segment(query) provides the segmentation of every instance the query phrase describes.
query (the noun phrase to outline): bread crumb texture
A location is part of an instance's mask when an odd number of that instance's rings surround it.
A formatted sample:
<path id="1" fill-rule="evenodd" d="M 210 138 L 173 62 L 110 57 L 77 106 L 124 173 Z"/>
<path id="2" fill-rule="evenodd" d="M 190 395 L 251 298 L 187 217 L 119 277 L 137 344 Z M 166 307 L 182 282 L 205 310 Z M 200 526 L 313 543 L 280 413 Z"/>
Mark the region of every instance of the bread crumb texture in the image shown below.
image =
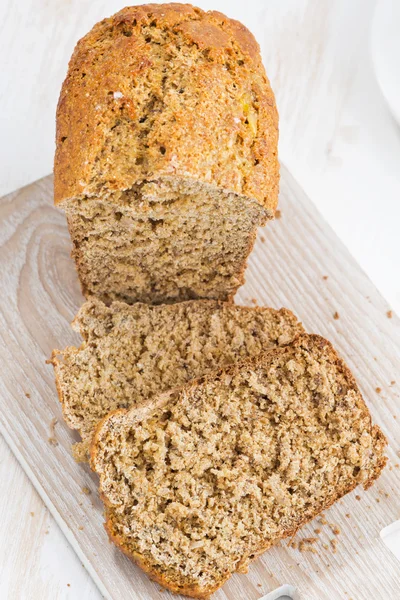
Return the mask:
<path id="1" fill-rule="evenodd" d="M 73 252 L 84 293 L 109 301 L 116 299 L 157 303 L 198 298 L 228 299 L 244 281 L 243 274 L 256 234 L 256 228 L 274 215 L 278 197 L 279 167 L 277 155 L 278 119 L 274 96 L 261 61 L 259 48 L 251 33 L 241 24 L 215 11 L 206 12 L 185 4 L 154 4 L 126 8 L 97 24 L 76 46 L 58 104 L 55 166 L 55 202 L 65 209 L 73 244 Z"/>
<path id="2" fill-rule="evenodd" d="M 84 443 L 76 446 L 76 459 L 84 460 L 94 427 L 110 410 L 139 406 L 161 392 L 180 386 L 211 371 L 258 354 L 269 348 L 289 343 L 305 330 L 289 310 L 254 307 L 244 307 L 212 301 L 193 301 L 172 305 L 151 306 L 138 303 L 132 306 L 116 301 L 109 307 L 94 298 L 82 306 L 74 322 L 74 327 L 82 334 L 84 341 L 80 348 L 69 347 L 62 351 L 54 350 L 51 362 L 54 366 L 57 386 L 65 420 L 70 427 L 79 431 Z"/>
<path id="3" fill-rule="evenodd" d="M 291 346 L 276 348 L 240 365 L 235 365 L 178 391 L 165 394 L 145 407 L 118 411 L 108 416 L 98 427 L 92 446 L 92 468 L 100 475 L 100 491 L 106 505 L 107 530 L 114 541 L 155 579 L 172 590 L 203 598 L 219 588 L 234 571 L 245 571 L 250 560 L 284 537 L 292 534 L 302 525 L 359 484 L 367 488 L 380 473 L 386 462 L 384 451 L 386 440 L 379 428 L 371 424 L 371 417 L 352 376 L 329 342 L 320 337 L 302 334 Z"/>

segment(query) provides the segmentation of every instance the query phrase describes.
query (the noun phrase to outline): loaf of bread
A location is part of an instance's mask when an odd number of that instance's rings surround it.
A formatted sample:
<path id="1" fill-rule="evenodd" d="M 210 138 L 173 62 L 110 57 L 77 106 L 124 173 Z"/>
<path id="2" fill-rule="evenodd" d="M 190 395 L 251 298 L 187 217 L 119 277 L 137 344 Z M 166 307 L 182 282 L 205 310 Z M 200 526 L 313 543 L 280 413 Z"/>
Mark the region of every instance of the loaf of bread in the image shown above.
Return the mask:
<path id="1" fill-rule="evenodd" d="M 206 598 L 226 581 L 234 571 L 245 571 L 249 562 L 283 537 L 288 536 L 359 484 L 368 487 L 379 475 L 386 462 L 384 454 L 386 440 L 379 428 L 371 424 L 371 417 L 352 376 L 329 342 L 318 336 L 302 334 L 292 345 L 273 349 L 246 363 L 230 367 L 178 391 L 166 393 L 144 407 L 117 411 L 105 418 L 96 431 L 91 450 L 91 466 L 100 475 L 100 493 L 106 505 L 107 530 L 112 540 L 153 578 L 171 590 L 199 598 Z"/>
<path id="2" fill-rule="evenodd" d="M 55 350 L 52 357 L 58 390 L 65 420 L 70 427 L 79 431 L 84 443 L 75 445 L 75 455 L 78 460 L 84 460 L 94 427 L 110 410 L 140 405 L 156 394 L 184 384 L 216 368 L 220 368 L 241 359 L 260 354 L 265 349 L 290 342 L 304 330 L 291 311 L 257 307 L 252 308 L 214 301 L 189 301 L 172 305 L 153 306 L 139 303 L 132 305 L 116 301 L 109 307 L 96 298 L 82 306 L 73 324 L 85 340 L 80 348 L 69 347 L 62 351 Z"/>
<path id="3" fill-rule="evenodd" d="M 73 252 L 84 294 L 97 296 L 107 302 L 117 299 L 129 302 L 164 303 L 200 298 L 229 299 L 243 282 L 246 261 L 255 239 L 257 227 L 273 217 L 277 202 L 279 171 L 277 155 L 278 119 L 274 96 L 262 65 L 258 45 L 249 31 L 241 24 L 217 12 L 206 12 L 186 4 L 152 4 L 127 8 L 97 24 L 76 46 L 59 99 L 54 173 L 55 203 L 65 210 L 73 245 Z"/>

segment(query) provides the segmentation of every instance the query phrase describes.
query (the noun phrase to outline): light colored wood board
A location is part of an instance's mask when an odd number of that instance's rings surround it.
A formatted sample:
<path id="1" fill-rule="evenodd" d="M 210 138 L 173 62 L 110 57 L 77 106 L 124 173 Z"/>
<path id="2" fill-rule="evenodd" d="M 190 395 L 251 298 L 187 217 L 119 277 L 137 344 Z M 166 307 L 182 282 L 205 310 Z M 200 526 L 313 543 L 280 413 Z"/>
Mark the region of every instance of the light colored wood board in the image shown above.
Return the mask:
<path id="1" fill-rule="evenodd" d="M 341 528 L 336 553 L 322 549 L 322 544 L 335 537 L 328 525 L 310 524 L 297 537 L 309 537 L 317 526 L 324 530 L 315 546 L 318 554 L 300 553 L 283 543 L 253 563 L 248 575 L 235 575 L 215 596 L 216 600 L 254 599 L 283 583 L 290 583 L 298 587 L 302 600 L 325 600 L 342 597 L 387 599 L 399 593 L 400 565 L 379 539 L 379 530 L 399 517 L 400 468 L 396 468 L 400 441 L 399 385 L 389 385 L 399 374 L 399 319 L 386 317 L 388 306 L 288 173 L 283 169 L 281 201 L 282 218 L 261 231 L 247 271 L 247 282 L 238 295 L 238 301 L 248 304 L 255 298 L 262 304 L 290 307 L 302 319 L 307 330 L 320 333 L 332 340 L 353 370 L 375 419 L 388 435 L 390 463 L 381 478 L 371 490 L 352 493 L 327 513 L 328 520 Z M 89 469 L 75 463 L 70 454 L 70 445 L 76 438 L 62 422 L 51 367 L 44 362 L 54 348 L 81 341 L 69 325 L 82 300 L 73 264 L 69 256 L 70 244 L 63 213 L 52 207 L 52 179 L 46 178 L 0 201 L 0 272 L 3 294 L 0 312 L 0 323 L 2 372 L 0 378 L 0 428 L 14 452 L 106 598 L 139 600 L 177 598 L 163 591 L 108 543 L 102 525 L 102 507 L 96 493 L 96 479 Z M 49 444 L 51 419 L 60 419 L 55 431 L 59 446 Z M 93 492 L 88 496 L 81 492 L 86 486 Z M 332 318 L 335 311 L 339 313 L 339 320 Z"/>

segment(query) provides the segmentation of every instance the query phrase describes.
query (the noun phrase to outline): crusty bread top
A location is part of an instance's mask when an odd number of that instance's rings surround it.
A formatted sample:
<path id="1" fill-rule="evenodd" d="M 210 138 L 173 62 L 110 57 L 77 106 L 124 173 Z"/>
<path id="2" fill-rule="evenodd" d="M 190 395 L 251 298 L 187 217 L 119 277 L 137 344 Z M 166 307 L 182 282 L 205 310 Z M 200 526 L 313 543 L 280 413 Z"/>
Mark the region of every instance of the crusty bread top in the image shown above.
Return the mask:
<path id="1" fill-rule="evenodd" d="M 107 528 L 113 540 L 155 578 L 169 588 L 197 597 L 203 597 L 215 590 L 236 570 L 242 568 L 255 556 L 296 529 L 359 484 L 368 487 L 379 475 L 386 462 L 384 454 L 386 440 L 379 428 L 371 423 L 371 417 L 352 375 L 329 342 L 319 336 L 303 334 L 288 346 L 273 349 L 251 360 L 229 367 L 177 391 L 166 394 L 144 407 L 112 413 L 97 428 L 92 446 L 91 466 L 100 475 L 100 491 L 107 507 Z"/>
<path id="2" fill-rule="evenodd" d="M 76 45 L 58 103 L 55 166 L 55 204 L 92 195 L 104 197 L 116 190 L 128 189 L 145 181 L 176 177 L 194 180 L 253 199 L 265 207 L 268 216 L 273 216 L 277 201 L 279 170 L 277 155 L 278 119 L 274 96 L 262 65 L 258 45 L 251 33 L 241 24 L 215 11 L 206 12 L 187 4 L 151 4 L 126 8 L 99 23 Z"/>

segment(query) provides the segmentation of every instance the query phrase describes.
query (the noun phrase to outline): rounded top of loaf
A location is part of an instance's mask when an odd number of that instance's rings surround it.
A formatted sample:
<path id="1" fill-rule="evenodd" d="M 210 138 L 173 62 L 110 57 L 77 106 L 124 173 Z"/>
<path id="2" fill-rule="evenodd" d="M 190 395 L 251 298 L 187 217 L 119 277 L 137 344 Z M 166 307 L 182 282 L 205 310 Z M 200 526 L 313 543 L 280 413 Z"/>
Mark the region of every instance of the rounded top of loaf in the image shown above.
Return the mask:
<path id="1" fill-rule="evenodd" d="M 170 3 L 128 7 L 95 25 L 91 31 L 79 41 L 72 56 L 58 102 L 55 166 L 55 204 L 91 196 L 104 198 L 116 192 L 138 186 L 144 182 L 175 178 L 193 181 L 255 200 L 265 208 L 268 216 L 273 216 L 277 204 L 279 169 L 277 156 L 278 118 L 274 96 L 261 61 L 259 47 L 252 34 L 241 24 L 215 11 L 206 12 L 187 4 Z"/>

